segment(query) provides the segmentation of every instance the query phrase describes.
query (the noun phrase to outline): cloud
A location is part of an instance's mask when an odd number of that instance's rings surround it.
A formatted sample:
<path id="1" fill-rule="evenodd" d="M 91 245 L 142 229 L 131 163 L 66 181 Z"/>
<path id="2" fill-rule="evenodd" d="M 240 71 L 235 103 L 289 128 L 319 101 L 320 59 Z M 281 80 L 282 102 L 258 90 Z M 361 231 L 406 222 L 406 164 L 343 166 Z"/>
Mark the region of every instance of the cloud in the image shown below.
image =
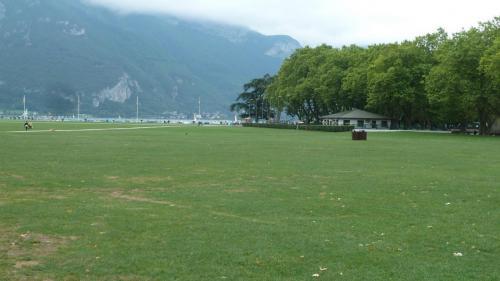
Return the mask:
<path id="1" fill-rule="evenodd" d="M 451 33 L 475 25 L 480 21 L 486 21 L 500 15 L 500 0 L 477 0 L 473 1 L 457 0 L 424 0 L 416 1 L 392 0 L 226 0 L 86 0 L 92 3 L 106 6 L 123 13 L 165 13 L 181 17 L 200 19 L 245 26 L 265 34 L 284 34 L 289 35 L 308 45 L 316 45 L 325 43 L 336 46 L 355 44 L 363 45 L 404 40 L 435 31 L 439 26 Z"/>

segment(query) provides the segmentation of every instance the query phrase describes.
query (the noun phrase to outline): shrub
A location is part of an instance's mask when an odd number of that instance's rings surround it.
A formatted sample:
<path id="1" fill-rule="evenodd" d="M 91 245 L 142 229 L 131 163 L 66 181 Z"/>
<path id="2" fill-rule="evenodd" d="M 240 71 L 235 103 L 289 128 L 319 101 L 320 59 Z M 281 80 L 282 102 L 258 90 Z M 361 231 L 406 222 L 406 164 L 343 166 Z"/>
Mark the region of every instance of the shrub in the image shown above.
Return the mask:
<path id="1" fill-rule="evenodd" d="M 349 132 L 353 130 L 355 126 L 336 126 L 314 125 L 304 125 L 282 124 L 266 124 L 246 123 L 242 123 L 243 127 L 267 128 L 278 129 L 295 129 L 313 131 L 336 132 Z"/>

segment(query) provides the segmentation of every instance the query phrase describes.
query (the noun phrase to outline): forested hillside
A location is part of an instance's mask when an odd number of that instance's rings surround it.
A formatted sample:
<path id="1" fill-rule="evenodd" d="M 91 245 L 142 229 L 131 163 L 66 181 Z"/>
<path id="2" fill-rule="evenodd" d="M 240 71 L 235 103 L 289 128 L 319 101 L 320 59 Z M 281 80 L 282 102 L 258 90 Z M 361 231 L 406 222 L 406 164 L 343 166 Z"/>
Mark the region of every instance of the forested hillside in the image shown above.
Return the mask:
<path id="1" fill-rule="evenodd" d="M 175 111 L 190 114 L 197 109 L 198 96 L 202 99 L 204 112 L 227 111 L 233 96 L 243 82 L 253 77 L 278 71 L 283 59 L 301 45 L 289 36 L 266 36 L 243 28 L 209 23 L 187 21 L 164 15 L 118 14 L 104 8 L 88 5 L 78 0 L 0 0 L 0 111 L 17 110 L 22 109 L 22 97 L 26 94 L 29 110 L 61 115 L 74 113 L 78 94 L 82 102 L 82 112 L 101 116 L 134 115 L 136 96 L 140 97 L 141 108 L 144 114 L 159 115 Z"/>

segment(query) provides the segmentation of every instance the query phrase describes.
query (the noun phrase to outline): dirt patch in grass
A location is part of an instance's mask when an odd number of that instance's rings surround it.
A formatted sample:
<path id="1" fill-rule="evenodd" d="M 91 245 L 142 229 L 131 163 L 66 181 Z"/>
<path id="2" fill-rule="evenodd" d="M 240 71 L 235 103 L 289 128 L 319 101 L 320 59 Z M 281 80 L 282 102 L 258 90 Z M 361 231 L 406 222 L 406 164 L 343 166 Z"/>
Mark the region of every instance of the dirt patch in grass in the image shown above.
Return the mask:
<path id="1" fill-rule="evenodd" d="M 15 174 L 11 174 L 10 176 L 15 179 L 20 180 L 24 180 L 25 178 L 24 176 Z"/>
<path id="2" fill-rule="evenodd" d="M 238 188 L 236 189 L 226 189 L 225 192 L 228 193 L 249 193 L 256 192 L 256 190 L 254 189 L 242 188 Z"/>
<path id="3" fill-rule="evenodd" d="M 136 184 L 140 184 L 155 183 L 159 183 L 172 180 L 171 179 L 171 177 L 157 177 L 151 176 L 153 177 L 132 177 L 127 179 L 127 181 Z"/>
<path id="4" fill-rule="evenodd" d="M 264 224 L 276 224 L 275 222 L 267 221 L 259 219 L 251 218 L 238 215 L 226 212 L 212 211 L 210 211 L 210 214 L 217 216 L 235 219 L 244 221 L 248 222 Z"/>
<path id="5" fill-rule="evenodd" d="M 136 275 L 119 275 L 117 276 L 109 276 L 103 277 L 102 281 L 103 280 L 112 281 L 143 281 L 154 280 L 148 277 Z"/>
<path id="6" fill-rule="evenodd" d="M 24 188 L 26 189 L 21 189 L 13 191 L 14 192 L 7 193 L 5 198 L 0 198 L 0 201 L 4 200 L 8 202 L 21 201 L 35 201 L 58 200 L 65 200 L 72 196 L 73 192 L 66 190 L 64 191 L 52 190 L 44 188 Z"/>
<path id="7" fill-rule="evenodd" d="M 171 201 L 161 200 L 157 200 L 149 198 L 134 194 L 135 195 L 127 195 L 120 191 L 115 191 L 110 194 L 114 198 L 121 199 L 129 201 L 143 202 L 148 203 L 158 204 L 165 205 L 172 207 L 185 208 L 190 208 L 190 206 L 188 206 L 180 205 L 176 203 Z"/>
<path id="8" fill-rule="evenodd" d="M 41 265 L 45 259 L 53 255 L 62 247 L 67 246 L 70 242 L 79 239 L 76 237 L 68 237 L 28 232 L 20 234 L 13 228 L 0 226 L 0 256 L 8 267 L 6 268 L 0 268 L 0 272 L 5 271 L 3 274 L 7 274 L 8 280 L 26 280 L 26 276 L 22 273 L 26 270 Z"/>
<path id="9" fill-rule="evenodd" d="M 33 267 L 39 265 L 40 263 L 39 261 L 35 261 L 31 260 L 33 261 L 16 261 L 15 266 L 13 266 L 17 269 L 21 269 L 25 267 Z"/>
<path id="10" fill-rule="evenodd" d="M 190 209 L 193 209 L 193 206 L 187 205 L 178 204 L 174 202 L 170 201 L 162 200 L 157 200 L 145 197 L 139 194 L 133 193 L 135 194 L 125 194 L 121 191 L 115 191 L 111 193 L 111 197 L 117 199 L 136 202 L 142 202 L 146 203 L 155 204 L 165 205 L 171 207 Z M 277 224 L 274 222 L 242 216 L 228 212 L 210 210 L 210 206 L 197 206 L 200 208 L 206 209 L 205 212 L 215 216 L 223 217 L 241 220 L 243 221 L 256 223 L 267 224 Z"/>
<path id="11" fill-rule="evenodd" d="M 160 183 L 173 180 L 172 179 L 172 178 L 168 176 L 167 177 L 155 176 L 150 176 L 130 177 L 109 176 L 106 176 L 105 179 L 109 181 L 121 181 L 134 184 L 143 184 Z"/>
<path id="12" fill-rule="evenodd" d="M 68 198 L 68 197 L 61 195 L 50 195 L 46 197 L 49 199 L 60 200 L 64 200 Z"/>
<path id="13" fill-rule="evenodd" d="M 11 242 L 7 254 L 10 257 L 17 260 L 18 259 L 25 260 L 27 259 L 32 260 L 35 258 L 41 258 L 49 256 L 57 251 L 61 247 L 67 245 L 71 241 L 77 240 L 77 237 L 68 237 L 49 235 L 33 233 L 27 232 L 20 235 Z"/>

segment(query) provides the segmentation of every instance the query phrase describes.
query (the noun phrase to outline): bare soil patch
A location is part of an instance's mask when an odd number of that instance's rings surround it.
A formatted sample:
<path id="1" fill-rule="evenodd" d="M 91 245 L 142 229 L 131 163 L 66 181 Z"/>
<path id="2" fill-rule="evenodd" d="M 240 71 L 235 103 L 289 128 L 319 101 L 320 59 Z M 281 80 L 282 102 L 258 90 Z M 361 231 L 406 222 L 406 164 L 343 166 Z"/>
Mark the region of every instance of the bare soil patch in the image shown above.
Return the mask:
<path id="1" fill-rule="evenodd" d="M 111 197 L 116 199 L 120 199 L 130 201 L 141 202 L 155 204 L 165 205 L 170 207 L 183 208 L 193 208 L 192 206 L 186 205 L 181 205 L 171 201 L 159 200 L 144 197 L 140 195 L 136 194 L 132 195 L 128 194 L 125 194 L 121 191 L 115 191 L 111 193 Z M 207 212 L 215 216 L 230 218 L 236 219 L 248 222 L 266 224 L 277 224 L 274 222 L 266 221 L 258 219 L 238 215 L 232 213 L 219 211 L 207 210 Z M 209 206 L 200 206 L 200 207 L 209 209 Z"/>
<path id="2" fill-rule="evenodd" d="M 73 236 L 69 237 L 28 232 L 19 234 L 15 229 L 17 228 L 0 226 L 0 253 L 0 257 L 4 259 L 11 267 L 6 269 L 7 280 L 25 280 L 23 273 L 23 270 L 41 265 L 42 265 L 44 260 L 54 254 L 62 247 L 67 246 L 70 242 L 79 239 Z"/>
<path id="3" fill-rule="evenodd" d="M 111 197 L 130 201 L 142 202 L 149 203 L 165 205 L 172 207 L 185 208 L 190 208 L 190 206 L 186 206 L 177 204 L 175 202 L 163 200 L 157 200 L 144 197 L 143 197 L 139 195 L 127 195 L 123 193 L 120 191 L 115 191 L 111 193 Z"/>
<path id="4" fill-rule="evenodd" d="M 236 189 L 226 189 L 225 192 L 230 193 L 249 193 L 256 192 L 256 190 L 254 189 L 242 188 L 238 188 Z"/>
<path id="5" fill-rule="evenodd" d="M 13 266 L 17 269 L 21 269 L 25 267 L 33 267 L 38 265 L 41 263 L 38 261 L 16 261 L 15 266 Z"/>
<path id="6" fill-rule="evenodd" d="M 126 180 L 128 181 L 135 184 L 139 184 L 156 183 L 164 182 L 172 180 L 171 179 L 171 177 L 166 177 L 153 176 L 149 177 L 132 177 Z"/>
<path id="7" fill-rule="evenodd" d="M 24 180 L 25 178 L 24 176 L 15 174 L 11 174 L 11 177 L 18 180 Z"/>

